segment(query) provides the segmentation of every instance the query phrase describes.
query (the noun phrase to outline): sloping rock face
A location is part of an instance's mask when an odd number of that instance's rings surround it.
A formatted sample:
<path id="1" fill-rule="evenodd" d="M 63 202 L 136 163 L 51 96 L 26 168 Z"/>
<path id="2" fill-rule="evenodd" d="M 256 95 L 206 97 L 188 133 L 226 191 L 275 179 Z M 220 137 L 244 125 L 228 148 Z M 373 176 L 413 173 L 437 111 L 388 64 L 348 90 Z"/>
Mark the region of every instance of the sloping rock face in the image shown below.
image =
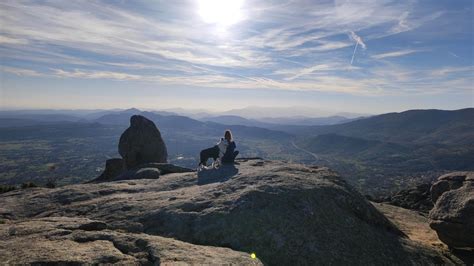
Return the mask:
<path id="1" fill-rule="evenodd" d="M 448 246 L 441 242 L 434 230 L 430 228 L 428 217 L 422 212 L 407 209 L 389 204 L 372 202 L 373 205 L 402 231 L 414 242 L 418 243 L 422 246 L 437 250 L 451 260 L 455 265 L 473 265 L 474 261 L 474 253 L 470 254 L 469 252 L 462 250 L 453 250 L 448 248 Z"/>
<path id="2" fill-rule="evenodd" d="M 125 161 L 126 168 L 130 169 L 142 164 L 149 163 L 167 163 L 167 149 L 160 132 L 153 122 L 142 116 L 138 115 L 133 115 L 130 120 L 130 127 L 121 135 L 119 143 L 119 153 Z"/>
<path id="3" fill-rule="evenodd" d="M 412 242 L 357 192 L 327 168 L 314 168 L 277 161 L 267 161 L 259 159 L 241 160 L 239 166 L 224 166 L 216 170 L 205 170 L 198 173 L 172 173 L 153 180 L 147 179 L 76 185 L 53 189 L 36 188 L 28 190 L 10 192 L 0 195 L 0 218 L 13 220 L 24 219 L 38 219 L 44 217 L 82 217 L 106 223 L 108 230 L 129 232 L 166 237 L 198 245 L 225 247 L 248 254 L 254 252 L 263 263 L 271 265 L 339 265 L 368 265 L 453 264 L 438 252 Z"/>
<path id="4" fill-rule="evenodd" d="M 210 247 L 194 245 L 171 239 L 143 234 L 134 234 L 109 230 L 105 223 L 82 218 L 52 217 L 18 221 L 0 225 L 0 256 L 4 265 L 23 265 L 27 264 L 40 265 L 46 264 L 73 265 L 109 264 L 114 263 L 123 265 L 182 264 L 211 264 L 262 265 L 258 259 L 252 259 L 248 254 L 234 251 L 228 248 Z"/>
<path id="5" fill-rule="evenodd" d="M 441 241 L 453 248 L 463 248 L 474 249 L 474 172 L 454 172 L 440 177 L 436 183 L 434 183 L 431 189 L 432 197 L 435 202 L 435 206 L 430 212 L 429 216 L 430 220 L 430 227 L 436 231 Z"/>

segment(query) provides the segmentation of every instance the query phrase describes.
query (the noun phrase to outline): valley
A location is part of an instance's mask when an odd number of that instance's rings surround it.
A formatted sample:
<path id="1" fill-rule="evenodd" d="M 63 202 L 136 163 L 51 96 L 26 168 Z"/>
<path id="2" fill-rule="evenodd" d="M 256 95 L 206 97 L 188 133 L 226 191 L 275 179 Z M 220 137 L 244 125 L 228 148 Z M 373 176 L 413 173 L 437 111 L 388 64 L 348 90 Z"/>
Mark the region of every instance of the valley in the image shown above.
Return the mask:
<path id="1" fill-rule="evenodd" d="M 215 144 L 227 127 L 233 131 L 241 157 L 256 157 L 330 167 L 336 170 L 362 193 L 374 196 L 382 196 L 421 183 L 429 183 L 443 173 L 459 170 L 474 170 L 474 108 L 454 111 L 424 110 L 376 116 L 334 125 L 301 126 L 289 125 L 276 125 L 271 129 L 245 125 L 226 125 L 214 122 L 202 121 L 173 113 L 159 112 L 143 112 L 137 109 L 103 112 L 80 117 L 69 114 L 47 115 L 19 115 L 0 113 L 0 118 L 4 122 L 0 128 L 0 185 L 18 185 L 29 181 L 39 185 L 52 181 L 58 185 L 75 184 L 96 178 L 104 170 L 104 160 L 118 156 L 117 141 L 122 131 L 127 128 L 131 114 L 139 113 L 154 121 L 162 133 L 168 147 L 170 163 L 195 169 L 200 151 Z M 243 118 L 232 121 L 248 121 Z"/>

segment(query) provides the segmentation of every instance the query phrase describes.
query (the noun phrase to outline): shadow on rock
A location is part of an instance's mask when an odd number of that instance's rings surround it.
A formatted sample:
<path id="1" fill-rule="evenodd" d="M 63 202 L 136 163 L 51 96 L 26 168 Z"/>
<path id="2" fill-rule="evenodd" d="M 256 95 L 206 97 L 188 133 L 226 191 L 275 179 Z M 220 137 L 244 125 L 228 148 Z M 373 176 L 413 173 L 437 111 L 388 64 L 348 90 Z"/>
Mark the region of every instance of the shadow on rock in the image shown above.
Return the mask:
<path id="1" fill-rule="evenodd" d="M 222 165 L 218 168 L 207 169 L 203 169 L 203 170 L 198 172 L 198 185 L 204 185 L 217 182 L 224 182 L 228 180 L 233 176 L 237 174 L 239 170 L 232 164 L 228 164 L 230 165 Z"/>

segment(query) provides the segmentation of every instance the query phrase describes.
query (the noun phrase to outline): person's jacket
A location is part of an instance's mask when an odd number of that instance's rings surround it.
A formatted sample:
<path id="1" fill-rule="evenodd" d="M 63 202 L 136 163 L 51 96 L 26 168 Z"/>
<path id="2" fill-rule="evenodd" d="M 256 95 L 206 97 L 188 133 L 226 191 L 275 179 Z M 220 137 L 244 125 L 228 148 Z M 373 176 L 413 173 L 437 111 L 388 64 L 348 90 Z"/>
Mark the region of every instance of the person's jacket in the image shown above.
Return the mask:
<path id="1" fill-rule="evenodd" d="M 222 158 L 222 162 L 228 162 L 233 161 L 234 157 L 234 152 L 236 148 L 236 145 L 234 141 L 231 141 L 228 145 L 226 151 L 223 156 Z"/>

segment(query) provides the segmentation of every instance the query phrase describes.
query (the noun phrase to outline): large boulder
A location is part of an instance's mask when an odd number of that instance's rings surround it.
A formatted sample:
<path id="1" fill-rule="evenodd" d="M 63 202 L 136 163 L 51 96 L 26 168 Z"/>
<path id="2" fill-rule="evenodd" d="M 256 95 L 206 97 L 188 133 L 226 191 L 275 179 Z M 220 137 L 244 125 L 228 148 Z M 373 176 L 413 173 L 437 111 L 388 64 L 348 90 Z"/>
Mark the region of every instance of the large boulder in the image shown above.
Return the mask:
<path id="1" fill-rule="evenodd" d="M 88 182 L 89 183 L 109 182 L 113 181 L 137 179 L 157 179 L 162 175 L 172 173 L 177 173 L 192 172 L 192 169 L 180 167 L 175 165 L 166 163 L 167 159 L 167 149 L 159 131 L 153 122 L 142 116 L 138 115 L 133 115 L 130 120 L 130 126 L 121 136 L 119 143 L 119 152 L 123 159 L 115 158 L 107 160 L 105 168 L 102 174 L 98 177 Z"/>
<path id="2" fill-rule="evenodd" d="M 430 223 L 430 227 L 436 231 L 441 241 L 453 248 L 461 248 L 474 249 L 474 172 L 454 172 L 440 177 L 436 183 L 431 187 L 432 198 L 435 202 L 434 208 L 429 212 Z"/>
<path id="3" fill-rule="evenodd" d="M 446 174 L 439 177 L 437 181 L 432 185 L 430 190 L 433 203 L 436 203 L 438 199 L 444 192 L 457 189 L 461 187 L 468 181 L 472 182 L 474 179 L 474 172 L 455 172 Z"/>
<path id="4" fill-rule="evenodd" d="M 124 160 L 127 169 L 131 169 L 142 164 L 149 163 L 167 163 L 167 149 L 160 132 L 153 122 L 142 116 L 138 115 L 133 115 L 130 120 L 130 127 L 121 135 L 119 143 L 119 153 Z"/>
<path id="5" fill-rule="evenodd" d="M 313 168 L 291 163 L 255 159 L 251 160 L 238 160 L 239 166 L 223 166 L 218 169 L 205 170 L 198 173 L 171 173 L 154 180 L 148 179 L 118 181 L 95 184 L 72 185 L 54 189 L 35 188 L 29 191 L 14 191 L 0 195 L 0 216 L 13 220 L 36 219 L 43 217 L 75 217 L 93 219 L 107 224 L 109 230 L 140 233 L 146 235 L 167 237 L 197 245 L 224 247 L 250 254 L 254 252 L 263 263 L 271 265 L 421 265 L 448 264 L 452 263 L 436 250 L 416 243 L 407 238 L 386 218 L 335 173 L 326 168 Z"/>

